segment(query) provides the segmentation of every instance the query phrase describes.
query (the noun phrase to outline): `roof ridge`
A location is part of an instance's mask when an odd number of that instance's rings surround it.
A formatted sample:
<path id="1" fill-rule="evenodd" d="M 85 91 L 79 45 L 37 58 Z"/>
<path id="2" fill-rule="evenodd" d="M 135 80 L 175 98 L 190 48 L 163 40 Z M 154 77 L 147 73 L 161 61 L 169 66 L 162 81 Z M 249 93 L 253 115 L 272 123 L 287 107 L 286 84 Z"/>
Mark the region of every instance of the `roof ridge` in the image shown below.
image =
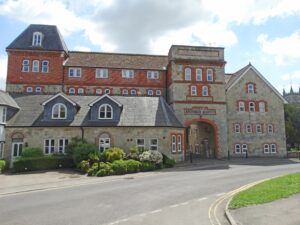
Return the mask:
<path id="1" fill-rule="evenodd" d="M 163 57 L 167 58 L 169 56 L 165 55 L 160 55 L 150 54 L 134 53 L 125 53 L 109 52 L 104 52 L 88 51 L 75 51 L 71 50 L 73 51 L 68 51 L 69 53 L 90 54 L 95 54 L 112 55 L 119 55 L 136 56 L 144 56 L 159 57 Z"/>

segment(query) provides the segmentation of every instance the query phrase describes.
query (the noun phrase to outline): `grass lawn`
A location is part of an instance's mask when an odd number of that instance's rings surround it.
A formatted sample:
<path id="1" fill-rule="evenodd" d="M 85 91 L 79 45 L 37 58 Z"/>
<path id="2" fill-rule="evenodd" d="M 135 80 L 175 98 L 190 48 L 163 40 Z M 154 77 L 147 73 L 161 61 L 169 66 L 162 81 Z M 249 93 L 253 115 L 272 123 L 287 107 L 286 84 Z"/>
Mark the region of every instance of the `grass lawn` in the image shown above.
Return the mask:
<path id="1" fill-rule="evenodd" d="M 272 179 L 256 185 L 246 190 L 239 193 L 235 196 L 233 198 L 229 205 L 229 209 L 235 209 L 251 205 L 261 204 L 271 202 L 275 200 L 288 197 L 293 194 L 300 193 L 300 173 L 292 174 Z"/>

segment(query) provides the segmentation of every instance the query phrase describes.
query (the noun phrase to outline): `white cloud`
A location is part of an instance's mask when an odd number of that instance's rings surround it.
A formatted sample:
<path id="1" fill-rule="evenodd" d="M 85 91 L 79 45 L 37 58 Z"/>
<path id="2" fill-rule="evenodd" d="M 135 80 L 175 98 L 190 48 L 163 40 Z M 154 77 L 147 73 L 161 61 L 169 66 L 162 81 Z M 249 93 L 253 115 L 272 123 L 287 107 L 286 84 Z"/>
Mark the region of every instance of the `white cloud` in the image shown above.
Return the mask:
<path id="1" fill-rule="evenodd" d="M 88 47 L 82 46 L 75 46 L 74 49 L 76 51 L 90 52 L 92 50 Z"/>
<path id="2" fill-rule="evenodd" d="M 285 81 L 288 80 L 292 81 L 300 79 L 300 70 L 296 70 L 298 71 L 294 71 L 290 73 L 285 74 L 280 78 Z"/>
<path id="3" fill-rule="evenodd" d="M 5 55 L 0 55 L 0 89 L 5 89 L 5 84 L 7 73 L 7 56 Z"/>
<path id="4" fill-rule="evenodd" d="M 289 36 L 281 38 L 276 38 L 272 40 L 268 40 L 268 35 L 264 34 L 262 34 L 258 36 L 257 41 L 261 46 L 262 52 L 272 57 L 274 57 L 275 62 L 280 65 L 288 64 L 292 64 L 296 62 L 299 62 L 300 58 L 300 36 L 299 32 L 294 32 L 296 33 L 293 33 Z"/>

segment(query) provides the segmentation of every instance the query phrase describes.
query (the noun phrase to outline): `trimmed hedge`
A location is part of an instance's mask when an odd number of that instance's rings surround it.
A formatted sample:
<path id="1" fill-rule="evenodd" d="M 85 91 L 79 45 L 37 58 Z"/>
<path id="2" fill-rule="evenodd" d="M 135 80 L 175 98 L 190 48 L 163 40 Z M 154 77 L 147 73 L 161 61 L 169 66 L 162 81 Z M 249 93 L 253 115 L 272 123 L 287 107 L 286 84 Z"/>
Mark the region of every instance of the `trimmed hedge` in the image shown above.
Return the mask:
<path id="1" fill-rule="evenodd" d="M 41 148 L 27 148 L 21 153 L 21 157 L 32 157 L 30 158 L 36 157 L 40 157 L 44 156 L 43 152 Z"/>
<path id="2" fill-rule="evenodd" d="M 0 172 L 1 174 L 3 170 L 4 171 L 6 168 L 6 161 L 4 160 L 0 160 Z"/>
<path id="3" fill-rule="evenodd" d="M 28 171 L 45 170 L 51 169 L 68 168 L 72 168 L 75 166 L 73 161 L 71 157 L 65 156 L 45 156 L 43 157 L 22 158 L 17 159 L 13 164 L 13 172 L 24 172 Z"/>

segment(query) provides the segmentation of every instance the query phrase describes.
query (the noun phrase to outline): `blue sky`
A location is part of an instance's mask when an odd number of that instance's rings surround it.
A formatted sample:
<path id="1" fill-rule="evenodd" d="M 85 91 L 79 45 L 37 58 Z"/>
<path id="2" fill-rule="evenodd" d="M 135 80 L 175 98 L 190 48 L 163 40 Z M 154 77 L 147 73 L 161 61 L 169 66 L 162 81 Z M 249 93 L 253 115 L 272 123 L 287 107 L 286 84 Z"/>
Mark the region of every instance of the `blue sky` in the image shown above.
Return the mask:
<path id="1" fill-rule="evenodd" d="M 225 47 L 226 73 L 233 73 L 250 62 L 269 80 L 271 84 L 281 92 L 284 88 L 289 91 L 291 84 L 298 92 L 300 81 L 300 5 L 297 0 L 245 0 L 241 1 L 231 0 L 224 1 L 220 0 L 91 0 L 26 0 L 0 0 L 0 88 L 4 90 L 7 62 L 6 47 L 30 24 L 48 24 L 57 25 L 63 36 L 70 50 L 161 54 L 166 55 L 172 44 L 211 46 Z"/>

